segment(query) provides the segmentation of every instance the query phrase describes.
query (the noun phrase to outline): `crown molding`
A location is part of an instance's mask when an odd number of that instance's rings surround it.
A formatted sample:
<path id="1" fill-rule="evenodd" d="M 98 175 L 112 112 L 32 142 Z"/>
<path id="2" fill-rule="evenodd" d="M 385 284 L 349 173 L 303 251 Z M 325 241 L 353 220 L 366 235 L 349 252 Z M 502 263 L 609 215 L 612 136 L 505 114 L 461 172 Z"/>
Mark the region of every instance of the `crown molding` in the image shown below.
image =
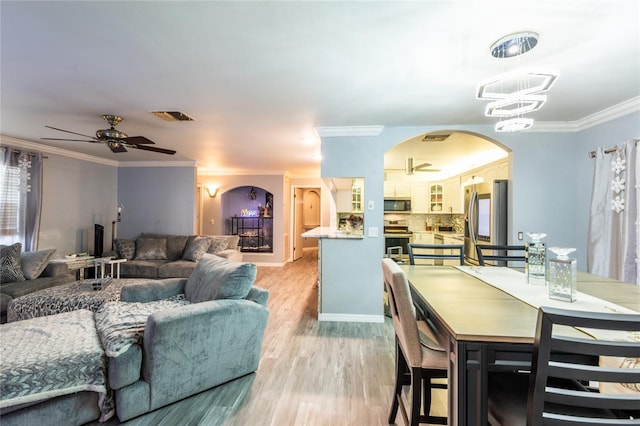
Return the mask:
<path id="1" fill-rule="evenodd" d="M 315 130 L 320 137 L 339 137 L 354 136 L 358 137 L 369 136 L 377 136 L 384 130 L 384 126 L 380 125 L 373 125 L 369 126 L 344 126 L 322 127 L 316 127 Z"/>
<path id="2" fill-rule="evenodd" d="M 44 153 L 53 154 L 76 159 L 95 163 L 117 167 L 119 162 L 77 152 L 64 149 L 36 143 L 3 135 L 0 135 L 0 141 L 1 143 Z"/>
<path id="3" fill-rule="evenodd" d="M 579 132 L 603 123 L 608 122 L 632 113 L 640 111 L 640 96 L 638 96 L 580 119 L 579 120 L 564 122 L 535 122 L 533 128 L 527 132 Z"/>
<path id="4" fill-rule="evenodd" d="M 28 141 L 4 135 L 0 135 L 0 143 L 3 145 L 9 145 L 26 149 L 80 160 L 105 165 L 116 167 L 195 167 L 195 161 L 171 161 L 167 162 L 155 161 L 140 161 L 128 162 L 116 161 L 94 156 L 60 148 Z"/>
<path id="5" fill-rule="evenodd" d="M 131 167 L 191 167 L 195 167 L 196 161 L 186 160 L 184 161 L 136 161 L 118 162 L 118 167 L 124 168 Z"/>

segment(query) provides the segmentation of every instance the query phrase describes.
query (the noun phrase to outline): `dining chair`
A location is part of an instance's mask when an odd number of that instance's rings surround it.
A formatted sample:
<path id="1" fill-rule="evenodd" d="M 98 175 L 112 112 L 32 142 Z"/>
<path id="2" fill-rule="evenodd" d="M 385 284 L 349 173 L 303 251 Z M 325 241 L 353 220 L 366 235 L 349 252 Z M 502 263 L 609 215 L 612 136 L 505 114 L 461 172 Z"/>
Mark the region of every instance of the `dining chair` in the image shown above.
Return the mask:
<path id="1" fill-rule="evenodd" d="M 486 245 L 476 244 L 476 250 L 478 258 L 478 262 L 480 266 L 485 266 L 487 261 L 496 262 L 492 265 L 501 266 L 506 266 L 508 261 L 517 261 L 522 262 L 526 261 L 525 252 L 526 249 L 524 245 Z M 515 252 L 522 252 L 522 254 L 514 253 Z"/>
<path id="2" fill-rule="evenodd" d="M 538 315 L 531 373 L 528 380 L 523 380 L 523 375 L 511 375 L 511 381 L 505 374 L 501 379 L 490 381 L 490 398 L 499 402 L 489 404 L 492 418 L 501 424 L 524 424 L 525 417 L 527 426 L 550 425 L 593 425 L 640 424 L 640 315 L 632 314 L 586 312 L 546 307 L 540 307 Z M 584 333 L 583 337 L 576 333 L 566 333 L 567 327 L 576 328 Z M 501 413 L 500 407 L 511 407 Z"/>
<path id="3" fill-rule="evenodd" d="M 409 242 L 408 247 L 409 260 L 411 265 L 419 264 L 421 263 L 416 263 L 416 260 L 424 259 L 433 260 L 442 260 L 446 259 L 459 260 L 460 265 L 464 265 L 464 245 L 450 244 L 432 244 L 410 243 Z M 449 253 L 444 253 L 444 251 L 449 251 Z"/>
<path id="4" fill-rule="evenodd" d="M 448 353 L 440 343 L 441 338 L 435 330 L 425 321 L 416 319 L 416 312 L 412 299 L 408 282 L 405 274 L 393 260 L 384 257 L 382 264 L 385 285 L 389 296 L 389 303 L 392 316 L 396 339 L 396 377 L 392 404 L 388 420 L 389 424 L 395 423 L 399 407 L 406 423 L 412 426 L 422 423 L 447 424 L 447 417 L 431 416 L 431 409 L 432 389 L 441 388 L 446 389 L 446 384 L 432 382 L 432 379 L 447 379 L 448 363 Z M 407 412 L 402 396 L 403 386 L 410 386 L 411 404 L 410 413 Z"/>

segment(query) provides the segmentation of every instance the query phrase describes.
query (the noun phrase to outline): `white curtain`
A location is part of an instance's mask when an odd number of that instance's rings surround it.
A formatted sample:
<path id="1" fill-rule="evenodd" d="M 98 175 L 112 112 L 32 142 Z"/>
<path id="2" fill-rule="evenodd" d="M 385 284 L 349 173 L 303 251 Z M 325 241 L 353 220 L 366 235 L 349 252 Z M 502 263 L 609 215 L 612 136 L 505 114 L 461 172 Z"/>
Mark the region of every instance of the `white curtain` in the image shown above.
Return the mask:
<path id="1" fill-rule="evenodd" d="M 637 140 L 631 140 L 617 146 L 605 149 L 601 148 L 596 149 L 594 178 L 591 203 L 587 253 L 588 271 L 594 274 L 640 285 L 640 275 L 638 271 L 640 267 L 640 248 L 638 244 L 640 233 L 640 227 L 638 215 L 639 210 L 638 159 Z"/>
<path id="2" fill-rule="evenodd" d="M 0 244 L 8 245 L 17 242 L 22 242 L 22 251 L 33 251 L 37 250 L 38 237 L 40 224 L 42 193 L 42 157 L 41 153 L 28 152 L 8 146 L 1 146 L 0 152 Z"/>

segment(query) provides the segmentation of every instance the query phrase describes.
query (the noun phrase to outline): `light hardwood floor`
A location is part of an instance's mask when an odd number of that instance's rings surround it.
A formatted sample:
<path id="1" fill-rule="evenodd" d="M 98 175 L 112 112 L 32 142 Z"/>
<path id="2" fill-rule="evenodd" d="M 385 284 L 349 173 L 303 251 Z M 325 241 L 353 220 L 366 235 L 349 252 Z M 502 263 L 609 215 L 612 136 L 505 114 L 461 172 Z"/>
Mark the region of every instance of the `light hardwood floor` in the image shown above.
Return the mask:
<path id="1" fill-rule="evenodd" d="M 259 267 L 256 284 L 270 291 L 268 305 L 270 316 L 264 339 L 260 365 L 256 372 L 124 423 L 128 425 L 249 425 L 253 426 L 272 425 L 386 425 L 394 384 L 394 333 L 391 319 L 385 317 L 385 324 L 324 322 L 317 322 L 317 251 L 311 249 L 300 259 L 283 267 Z M 434 401 L 440 412 L 444 407 L 444 401 Z M 402 418 L 398 413 L 397 423 L 403 425 Z M 113 420 L 107 425 L 119 425 L 118 420 Z"/>

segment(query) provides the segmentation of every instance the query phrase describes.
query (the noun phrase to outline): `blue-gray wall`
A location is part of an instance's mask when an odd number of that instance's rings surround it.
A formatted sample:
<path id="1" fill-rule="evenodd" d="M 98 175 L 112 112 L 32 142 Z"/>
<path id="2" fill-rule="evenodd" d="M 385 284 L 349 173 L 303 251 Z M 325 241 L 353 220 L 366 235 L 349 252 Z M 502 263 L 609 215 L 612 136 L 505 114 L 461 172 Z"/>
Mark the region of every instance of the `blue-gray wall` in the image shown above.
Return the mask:
<path id="1" fill-rule="evenodd" d="M 195 167 L 120 167 L 118 170 L 117 203 L 124 206 L 122 217 L 122 221 L 118 224 L 117 237 L 124 238 L 134 238 L 142 232 L 189 235 L 194 233 L 195 217 L 195 211 L 196 171 Z"/>
<path id="2" fill-rule="evenodd" d="M 437 130 L 459 130 L 477 133 L 502 144 L 510 150 L 511 169 L 509 211 L 510 215 L 509 242 L 515 242 L 517 232 L 546 232 L 548 245 L 577 247 L 578 268 L 586 271 L 586 247 L 591 187 L 593 175 L 593 162 L 587 153 L 599 146 L 610 146 L 640 136 L 640 112 L 636 112 L 580 132 L 554 133 L 529 132 L 515 133 L 495 133 L 493 126 L 417 127 L 385 128 L 380 135 L 373 137 L 322 137 L 322 177 L 365 177 L 365 206 L 372 199 L 377 209 L 364 211 L 366 228 L 377 227 L 380 237 L 367 238 L 367 228 L 363 240 L 346 241 L 331 245 L 332 251 L 322 266 L 323 270 L 341 271 L 339 275 L 332 276 L 328 293 L 323 290 L 323 312 L 336 315 L 355 313 L 363 315 L 382 315 L 382 274 L 379 266 L 383 253 L 384 241 L 382 236 L 383 222 L 383 170 L 384 154 L 387 150 L 413 136 Z M 351 293 L 358 296 L 345 300 Z M 355 256 L 360 258 L 356 261 L 348 261 Z M 348 286 L 350 292 L 343 291 Z"/>
<path id="3" fill-rule="evenodd" d="M 55 257 L 62 257 L 66 254 L 89 251 L 93 252 L 93 228 L 96 223 L 104 226 L 104 250 L 111 250 L 111 222 L 116 218 L 116 194 L 115 189 L 117 169 L 114 165 L 108 165 L 47 153 L 43 165 L 43 197 L 38 249 L 56 248 Z"/>

